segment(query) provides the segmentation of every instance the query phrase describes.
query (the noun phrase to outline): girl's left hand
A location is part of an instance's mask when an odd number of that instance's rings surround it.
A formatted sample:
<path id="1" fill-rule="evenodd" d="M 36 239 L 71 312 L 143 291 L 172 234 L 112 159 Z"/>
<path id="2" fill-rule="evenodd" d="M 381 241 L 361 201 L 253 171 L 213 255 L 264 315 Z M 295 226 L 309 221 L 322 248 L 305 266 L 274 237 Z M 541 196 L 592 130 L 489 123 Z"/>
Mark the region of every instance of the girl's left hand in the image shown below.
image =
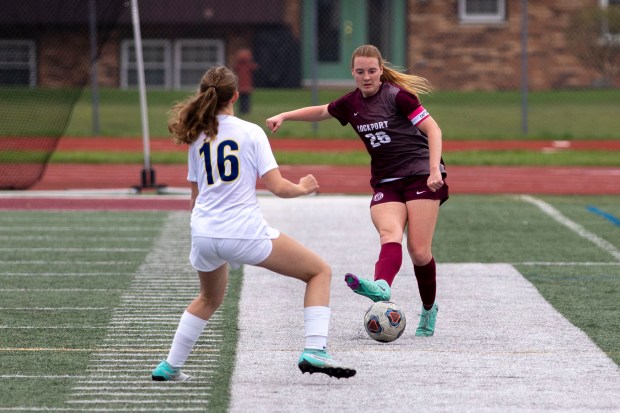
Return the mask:
<path id="1" fill-rule="evenodd" d="M 444 184 L 443 178 L 441 172 L 437 171 L 433 171 L 429 176 L 427 181 L 427 185 L 432 192 L 435 192 L 441 188 Z"/>
<path id="2" fill-rule="evenodd" d="M 305 194 L 310 194 L 319 190 L 319 185 L 317 179 L 311 174 L 309 174 L 299 179 L 299 184 L 301 188 L 303 188 Z"/>

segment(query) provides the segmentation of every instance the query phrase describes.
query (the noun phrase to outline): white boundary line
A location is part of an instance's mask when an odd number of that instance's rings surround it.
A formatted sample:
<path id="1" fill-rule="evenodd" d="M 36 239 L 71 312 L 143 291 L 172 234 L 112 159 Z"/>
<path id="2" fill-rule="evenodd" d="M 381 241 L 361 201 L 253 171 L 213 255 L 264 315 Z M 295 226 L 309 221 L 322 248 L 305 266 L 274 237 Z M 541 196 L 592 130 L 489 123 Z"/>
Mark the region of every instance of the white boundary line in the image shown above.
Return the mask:
<path id="1" fill-rule="evenodd" d="M 596 245 L 597 246 L 614 257 L 618 261 L 620 261 L 620 250 L 608 241 L 589 231 L 579 224 L 571 220 L 547 202 L 529 195 L 521 195 L 522 200 L 536 206 L 556 221 L 561 224 L 570 229 L 580 236 Z"/>

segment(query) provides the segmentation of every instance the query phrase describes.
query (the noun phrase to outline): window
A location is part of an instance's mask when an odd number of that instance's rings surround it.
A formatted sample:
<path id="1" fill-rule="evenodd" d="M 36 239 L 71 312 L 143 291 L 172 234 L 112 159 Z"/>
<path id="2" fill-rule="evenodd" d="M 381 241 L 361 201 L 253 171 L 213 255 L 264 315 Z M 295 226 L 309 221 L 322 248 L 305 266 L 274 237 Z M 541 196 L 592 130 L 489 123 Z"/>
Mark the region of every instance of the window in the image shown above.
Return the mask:
<path id="1" fill-rule="evenodd" d="M 36 59 L 35 42 L 27 40 L 0 40 L 0 85 L 11 86 L 15 86 L 19 85 L 32 87 L 36 85 Z"/>
<path id="2" fill-rule="evenodd" d="M 146 86 L 165 88 L 167 89 L 171 87 L 171 71 L 170 42 L 166 40 L 142 40 L 142 48 L 145 82 Z M 121 88 L 138 87 L 137 62 L 135 44 L 133 40 L 124 40 L 121 46 Z"/>
<path id="3" fill-rule="evenodd" d="M 460 21 L 464 23 L 501 23 L 505 21 L 505 6 L 506 0 L 458 0 L 458 11 Z"/>
<path id="4" fill-rule="evenodd" d="M 620 42 L 620 0 L 599 0 L 601 9 L 607 12 L 603 16 L 601 31 L 603 36 L 604 41 L 616 43 L 616 42 Z"/>
<path id="5" fill-rule="evenodd" d="M 147 39 L 142 41 L 145 78 L 146 85 L 153 88 L 172 89 L 195 88 L 199 82 L 201 77 L 208 68 L 217 65 L 224 65 L 224 44 L 223 40 L 203 39 L 197 39 L 161 40 Z M 124 40 L 121 47 L 121 88 L 138 87 L 136 54 L 134 40 Z"/>
<path id="6" fill-rule="evenodd" d="M 198 85 L 203 74 L 210 67 L 215 66 L 224 65 L 224 42 L 220 40 L 196 39 L 184 39 L 175 42 L 175 48 L 174 67 L 177 68 L 174 72 L 174 85 L 175 89 L 184 88 L 194 88 Z"/>

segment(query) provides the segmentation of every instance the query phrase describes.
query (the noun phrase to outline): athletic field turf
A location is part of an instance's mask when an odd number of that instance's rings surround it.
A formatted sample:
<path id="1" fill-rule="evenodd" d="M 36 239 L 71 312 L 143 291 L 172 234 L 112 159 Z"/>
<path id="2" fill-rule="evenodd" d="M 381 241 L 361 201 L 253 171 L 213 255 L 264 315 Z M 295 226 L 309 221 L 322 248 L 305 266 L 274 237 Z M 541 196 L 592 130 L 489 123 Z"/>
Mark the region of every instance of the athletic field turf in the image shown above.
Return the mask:
<path id="1" fill-rule="evenodd" d="M 336 358 L 358 369 L 355 378 L 338 380 L 321 375 L 302 375 L 295 365 L 303 343 L 303 284 L 251 266 L 232 273 L 225 303 L 212 319 L 184 369 L 194 380 L 179 384 L 150 382 L 150 370 L 166 355 L 180 315 L 198 289 L 197 277 L 187 262 L 189 247 L 188 212 L 1 211 L 0 225 L 0 411 L 182 411 L 283 412 L 462 411 L 541 411 L 584 412 L 620 410 L 620 197 L 453 196 L 442 208 L 433 249 L 438 264 L 438 301 L 440 309 L 434 338 L 413 337 L 420 304 L 411 262 L 406 258 L 393 286 L 393 299 L 406 311 L 408 326 L 402 338 L 388 345 L 371 341 L 363 330 L 362 317 L 370 301 L 350 292 L 343 282 L 344 273 L 371 274 L 378 251 L 378 239 L 369 219 L 367 197 L 321 195 L 286 201 L 266 196 L 260 198 L 268 222 L 317 251 L 332 265 L 332 321 L 328 346 Z"/>

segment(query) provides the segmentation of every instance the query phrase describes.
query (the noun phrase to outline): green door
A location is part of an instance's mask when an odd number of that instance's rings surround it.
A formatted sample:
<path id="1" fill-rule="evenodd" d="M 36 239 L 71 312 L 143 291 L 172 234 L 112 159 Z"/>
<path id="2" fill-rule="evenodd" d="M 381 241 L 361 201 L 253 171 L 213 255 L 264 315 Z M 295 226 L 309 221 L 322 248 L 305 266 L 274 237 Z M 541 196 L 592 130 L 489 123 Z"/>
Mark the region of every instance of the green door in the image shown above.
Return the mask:
<path id="1" fill-rule="evenodd" d="M 370 43 L 379 47 L 384 57 L 396 66 L 403 66 L 405 61 L 405 42 L 406 0 L 315 0 L 317 9 L 316 28 L 317 35 L 318 77 L 323 85 L 351 85 L 350 60 L 352 52 L 360 45 Z M 303 71 L 304 83 L 309 83 L 312 77 L 311 34 L 311 13 L 312 1 L 303 1 L 304 26 L 303 53 Z"/>

